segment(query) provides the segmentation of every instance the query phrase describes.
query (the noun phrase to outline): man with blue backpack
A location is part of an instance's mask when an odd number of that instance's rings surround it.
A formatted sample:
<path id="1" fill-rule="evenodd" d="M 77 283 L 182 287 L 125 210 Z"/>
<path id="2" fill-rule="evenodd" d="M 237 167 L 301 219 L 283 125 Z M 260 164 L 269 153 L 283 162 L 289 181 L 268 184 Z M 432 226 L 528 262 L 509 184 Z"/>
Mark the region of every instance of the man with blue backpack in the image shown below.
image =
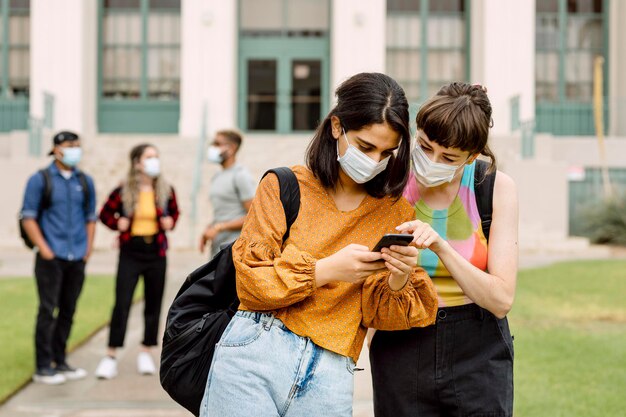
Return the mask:
<path id="1" fill-rule="evenodd" d="M 36 172 L 28 179 L 20 216 L 20 231 L 25 244 L 34 251 L 36 255 L 34 271 L 39 299 L 39 305 L 35 333 L 36 369 L 33 381 L 53 385 L 85 377 L 87 373 L 84 369 L 71 367 L 66 360 L 66 347 L 78 298 L 81 292 L 85 276 L 85 264 L 91 252 L 97 219 L 95 211 L 95 190 L 92 178 L 76 168 L 81 159 L 82 153 L 79 135 L 63 130 L 53 137 L 53 148 L 49 154 L 55 158 L 49 166 Z"/>

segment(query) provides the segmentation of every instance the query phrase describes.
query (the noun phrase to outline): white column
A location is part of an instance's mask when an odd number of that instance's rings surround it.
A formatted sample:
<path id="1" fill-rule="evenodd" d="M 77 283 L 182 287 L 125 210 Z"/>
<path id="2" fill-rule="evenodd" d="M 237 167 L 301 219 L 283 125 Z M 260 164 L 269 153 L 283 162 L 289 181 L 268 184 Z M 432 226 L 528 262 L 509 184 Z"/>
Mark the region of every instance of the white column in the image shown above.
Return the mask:
<path id="1" fill-rule="evenodd" d="M 501 0 L 481 0 L 471 2 L 471 48 L 470 52 L 471 70 L 471 82 L 481 83 L 487 87 L 493 110 L 494 127 L 491 131 L 495 134 L 505 134 L 510 132 L 510 98 L 516 95 L 520 95 L 520 117 L 522 121 L 534 119 L 535 103 L 535 1 Z"/>
<path id="2" fill-rule="evenodd" d="M 207 130 L 212 131 L 223 128 L 236 127 L 237 72 L 237 22 L 236 1 L 184 0 L 182 4 L 181 86 L 181 98 L 180 135 L 188 137 L 198 136 L 201 130 L 203 105 L 207 102 Z"/>
<path id="3" fill-rule="evenodd" d="M 622 41 L 626 38 L 626 26 L 622 23 L 626 17 L 626 3 L 618 1 L 609 2 L 610 7 L 608 23 L 609 27 L 609 47 L 608 62 L 604 64 L 609 66 L 608 71 L 608 91 L 604 94 L 609 96 L 609 134 L 613 136 L 626 136 L 626 118 L 622 115 L 626 114 L 626 78 L 623 76 L 626 72 L 626 42 Z"/>
<path id="4" fill-rule="evenodd" d="M 336 0 L 331 2 L 332 8 L 331 14 L 332 20 L 331 25 L 331 97 L 336 87 L 343 81 L 358 72 L 385 72 L 386 0 Z"/>
<path id="5" fill-rule="evenodd" d="M 76 131 L 83 135 L 92 135 L 96 130 L 97 50 L 97 0 L 31 0 L 31 81 L 30 112 L 31 116 L 42 118 L 44 114 L 44 92 L 54 96 L 54 115 L 53 126 L 54 130 L 67 129 Z"/>

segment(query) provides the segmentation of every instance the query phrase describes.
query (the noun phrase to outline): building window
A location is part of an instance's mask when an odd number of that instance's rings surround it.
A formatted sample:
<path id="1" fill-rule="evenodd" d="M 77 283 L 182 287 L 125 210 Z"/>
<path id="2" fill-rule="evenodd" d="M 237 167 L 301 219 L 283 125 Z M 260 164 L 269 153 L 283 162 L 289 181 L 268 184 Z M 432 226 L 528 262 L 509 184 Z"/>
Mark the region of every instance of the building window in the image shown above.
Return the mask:
<path id="1" fill-rule="evenodd" d="M 277 37 L 314 38 L 322 38 L 327 36 L 329 25 L 329 1 L 323 0 L 240 0 L 240 35 L 244 37 Z"/>
<path id="2" fill-rule="evenodd" d="M 30 0 L 0 0 L 0 132 L 6 132 L 14 130 L 25 130 L 27 126 L 29 107 L 30 61 Z"/>
<path id="3" fill-rule="evenodd" d="M 607 42 L 606 38 L 607 20 L 606 5 L 604 0 L 543 0 L 536 3 L 536 60 L 535 77 L 536 81 L 537 125 L 539 131 L 570 135 L 588 135 L 594 132 L 592 113 L 594 60 L 598 56 L 603 56 L 605 60 L 604 68 L 605 96 L 607 83 Z"/>
<path id="4" fill-rule="evenodd" d="M 180 92 L 180 0 L 105 0 L 102 22 L 102 96 L 107 98 L 128 99 L 154 99 L 165 100 L 178 99 Z"/>
<path id="5" fill-rule="evenodd" d="M 330 52 L 329 44 L 330 6 L 329 0 L 239 0 L 239 84 L 240 98 L 238 112 L 239 127 L 247 131 L 288 133 L 293 132 L 307 132 L 315 130 L 327 109 L 329 101 L 328 88 Z"/>
<path id="6" fill-rule="evenodd" d="M 139 133 L 177 133 L 180 110 L 179 98 L 180 90 L 181 0 L 100 0 L 99 97 L 98 124 L 100 132 Z"/>
<path id="7" fill-rule="evenodd" d="M 407 97 L 411 103 L 421 103 L 438 91 L 441 86 L 454 81 L 467 81 L 469 77 L 469 18 L 467 0 L 387 0 L 386 59 L 387 73 L 398 81 L 406 91 Z"/>
<path id="8" fill-rule="evenodd" d="M 0 65 L 0 97 L 7 98 L 23 97 L 29 95 L 30 56 L 29 50 L 30 40 L 30 0 L 2 0 L 0 4 L 1 9 L 0 24 L 0 54 L 2 61 Z"/>

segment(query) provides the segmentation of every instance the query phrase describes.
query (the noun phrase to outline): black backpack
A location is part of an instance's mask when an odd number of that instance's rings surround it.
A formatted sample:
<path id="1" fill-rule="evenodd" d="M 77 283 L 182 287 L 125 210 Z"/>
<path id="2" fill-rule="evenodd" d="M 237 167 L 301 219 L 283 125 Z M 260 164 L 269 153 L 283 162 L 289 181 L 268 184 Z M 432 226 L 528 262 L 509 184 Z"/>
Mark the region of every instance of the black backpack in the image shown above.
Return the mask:
<path id="1" fill-rule="evenodd" d="M 476 160 L 474 183 L 475 193 L 478 211 L 481 218 L 482 228 L 485 236 L 488 242 L 492 218 L 493 200 L 493 194 L 496 172 L 486 173 L 489 167 L 488 163 L 482 160 Z"/>
<path id="2" fill-rule="evenodd" d="M 52 202 L 51 198 L 52 194 L 52 180 L 50 172 L 47 168 L 38 171 L 39 174 L 43 176 L 44 182 L 44 187 L 37 216 L 37 221 L 39 221 L 42 212 L 50 207 Z M 88 213 L 89 201 L 89 189 L 86 177 L 84 173 L 80 171 L 76 171 L 77 177 L 81 185 L 84 194 L 83 207 L 85 213 Z M 24 229 L 22 221 L 22 215 L 18 215 L 18 223 L 21 237 L 25 245 L 30 249 L 34 249 L 34 244 Z"/>
<path id="3" fill-rule="evenodd" d="M 236 272 L 232 259 L 232 243 L 221 250 L 211 260 L 194 271 L 187 277 L 176 296 L 168 312 L 162 348 L 160 366 L 160 382 L 167 393 L 179 404 L 198 416 L 216 344 L 237 310 L 239 303 L 236 292 Z M 280 187 L 280 197 L 286 217 L 287 230 L 283 238 L 283 242 L 287 239 L 290 227 L 298 216 L 300 201 L 299 185 L 294 173 L 288 168 L 269 169 L 264 176 L 271 172 L 278 176 Z"/>

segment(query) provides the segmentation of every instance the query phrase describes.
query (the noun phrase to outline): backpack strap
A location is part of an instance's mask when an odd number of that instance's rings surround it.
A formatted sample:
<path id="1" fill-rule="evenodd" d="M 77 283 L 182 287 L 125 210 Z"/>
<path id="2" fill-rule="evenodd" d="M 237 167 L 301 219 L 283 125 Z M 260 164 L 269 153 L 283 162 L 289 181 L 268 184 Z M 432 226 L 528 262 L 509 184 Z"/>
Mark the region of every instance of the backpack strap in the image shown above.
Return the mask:
<path id="1" fill-rule="evenodd" d="M 83 192 L 83 209 L 86 216 L 88 214 L 89 206 L 89 201 L 90 193 L 86 176 L 82 171 L 76 171 L 76 175 L 78 180 L 81 185 Z"/>
<path id="2" fill-rule="evenodd" d="M 493 194 L 496 172 L 487 173 L 489 166 L 487 162 L 480 160 L 476 160 L 474 179 L 474 187 L 477 206 L 481 221 L 483 232 L 488 242 L 492 218 L 493 204 Z"/>
<path id="3" fill-rule="evenodd" d="M 274 174 L 279 178 L 280 193 L 280 197 L 286 217 L 287 229 L 283 237 L 283 242 L 286 241 L 289 236 L 291 226 L 294 222 L 299 214 L 300 202 L 300 190 L 298 181 L 295 175 L 291 169 L 286 166 L 267 170 L 262 178 L 264 178 L 269 172 Z"/>
<path id="4" fill-rule="evenodd" d="M 39 170 L 39 173 L 43 176 L 44 182 L 44 188 L 40 205 L 40 212 L 50 207 L 52 202 L 52 180 L 50 171 L 47 168 Z M 86 215 L 89 208 L 89 201 L 90 193 L 87 179 L 85 174 L 81 171 L 76 171 L 76 175 L 78 180 L 81 185 L 83 192 L 84 198 L 83 205 L 83 209 Z"/>
<path id="5" fill-rule="evenodd" d="M 238 201 L 239 199 L 240 204 L 242 203 L 240 194 L 236 179 L 237 173 L 239 170 L 239 166 L 236 166 L 232 177 L 233 179 L 233 187 L 237 196 Z M 267 173 L 266 171 L 266 173 L 265 176 Z"/>
<path id="6" fill-rule="evenodd" d="M 52 180 L 50 171 L 46 168 L 38 170 L 42 176 L 44 181 L 44 186 L 42 196 L 40 203 L 38 216 L 39 214 L 40 216 L 42 211 L 47 209 L 51 206 L 52 196 L 51 198 L 52 190 Z"/>

